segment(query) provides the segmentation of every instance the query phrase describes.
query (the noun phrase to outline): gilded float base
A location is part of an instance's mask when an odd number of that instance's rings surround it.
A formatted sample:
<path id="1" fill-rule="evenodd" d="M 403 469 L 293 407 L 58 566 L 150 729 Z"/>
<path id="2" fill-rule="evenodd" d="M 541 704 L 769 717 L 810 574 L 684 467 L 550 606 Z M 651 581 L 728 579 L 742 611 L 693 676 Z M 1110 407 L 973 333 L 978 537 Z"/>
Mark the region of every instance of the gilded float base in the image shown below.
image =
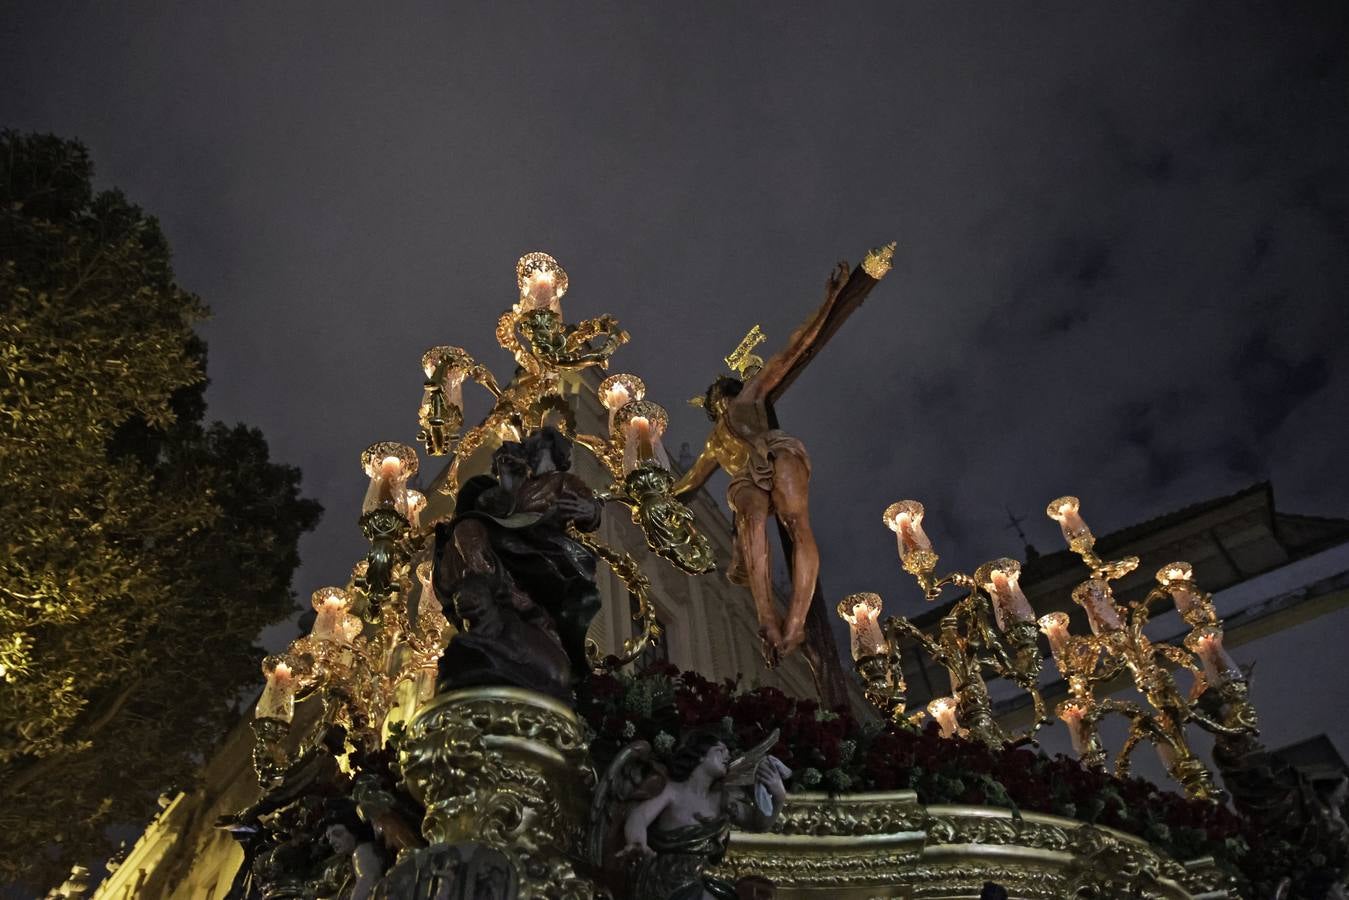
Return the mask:
<path id="1" fill-rule="evenodd" d="M 1209 860 L 1182 865 L 1133 836 L 1060 817 L 1028 813 L 1017 819 L 1007 810 L 989 807 L 920 805 L 912 791 L 860 795 L 792 794 L 774 832 L 761 834 L 734 833 L 720 873 L 732 879 L 756 874 L 776 882 L 779 900 L 794 898 L 909 898 L 913 900 L 976 900 L 987 881 L 1002 885 L 1013 899 L 1056 900 L 1073 897 L 1092 898 L 1138 897 L 1159 900 L 1215 900 L 1236 896 Z"/>
<path id="2" fill-rule="evenodd" d="M 574 712 L 552 698 L 519 688 L 485 687 L 452 691 L 433 698 L 409 724 L 398 755 L 406 787 L 427 808 L 421 831 L 431 845 L 477 845 L 503 854 L 514 869 L 520 896 L 590 900 L 596 893 L 591 882 L 576 872 L 570 860 L 577 857 L 595 779 L 588 760 L 582 727 Z"/>

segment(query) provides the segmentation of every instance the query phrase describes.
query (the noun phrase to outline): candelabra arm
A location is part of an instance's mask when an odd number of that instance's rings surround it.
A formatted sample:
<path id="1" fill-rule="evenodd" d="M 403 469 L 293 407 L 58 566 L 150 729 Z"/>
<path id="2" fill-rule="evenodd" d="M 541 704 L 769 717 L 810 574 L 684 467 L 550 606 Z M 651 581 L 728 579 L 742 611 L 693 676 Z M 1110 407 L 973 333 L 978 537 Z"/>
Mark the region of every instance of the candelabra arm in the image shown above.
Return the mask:
<path id="1" fill-rule="evenodd" d="M 621 449 L 615 446 L 611 441 L 596 435 L 576 433 L 571 436 L 574 442 L 590 451 L 593 456 L 603 464 L 615 482 L 622 482 L 622 456 Z"/>
<path id="2" fill-rule="evenodd" d="M 1194 660 L 1192 656 L 1188 651 L 1170 644 L 1158 644 L 1153 646 L 1158 655 L 1193 674 L 1195 681 L 1189 697 L 1192 704 L 1210 686 L 1202 669 Z"/>
<path id="3" fill-rule="evenodd" d="M 942 666 L 949 668 L 949 661 L 946 653 L 942 646 L 933 640 L 920 629 L 907 619 L 902 616 L 894 616 L 887 619 L 884 626 L 887 638 L 894 646 L 898 646 L 898 634 L 901 633 L 910 637 L 921 646 L 924 651 L 935 661 Z"/>

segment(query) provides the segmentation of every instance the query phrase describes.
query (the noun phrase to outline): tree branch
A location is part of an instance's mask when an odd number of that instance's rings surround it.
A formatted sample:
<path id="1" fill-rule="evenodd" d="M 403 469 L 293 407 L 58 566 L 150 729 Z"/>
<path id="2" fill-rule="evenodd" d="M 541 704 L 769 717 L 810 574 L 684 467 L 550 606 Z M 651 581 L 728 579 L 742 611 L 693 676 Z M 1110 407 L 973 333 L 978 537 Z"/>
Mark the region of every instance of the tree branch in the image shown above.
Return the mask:
<path id="1" fill-rule="evenodd" d="M 63 759 L 60 753 L 38 759 L 3 782 L 0 798 L 16 794 L 28 785 L 45 775 Z M 89 740 L 110 723 L 140 686 L 142 678 L 138 677 L 127 684 L 113 699 L 99 715 L 84 728 L 74 740 Z"/>

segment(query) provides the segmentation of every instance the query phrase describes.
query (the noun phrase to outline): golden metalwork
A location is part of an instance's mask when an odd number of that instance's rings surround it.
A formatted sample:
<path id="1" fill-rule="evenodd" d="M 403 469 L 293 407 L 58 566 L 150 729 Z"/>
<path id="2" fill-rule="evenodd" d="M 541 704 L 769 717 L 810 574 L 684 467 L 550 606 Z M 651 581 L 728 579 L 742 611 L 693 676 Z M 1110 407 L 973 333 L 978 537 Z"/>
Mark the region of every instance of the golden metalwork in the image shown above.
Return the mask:
<path id="1" fill-rule="evenodd" d="M 630 338 L 613 316 L 606 314 L 569 326 L 563 319 L 560 301 L 569 283 L 565 272 L 553 257 L 543 253 L 532 253 L 522 257 L 517 266 L 517 279 L 522 299 L 499 317 L 495 339 L 513 357 L 519 373 L 503 388 L 489 387 L 495 398 L 494 406 L 482 423 L 466 431 L 454 449 L 454 458 L 439 491 L 452 497 L 458 489 L 458 467 L 478 449 L 494 441 L 517 440 L 545 424 L 555 424 L 566 434 L 574 433 L 574 422 L 560 387 L 560 374 L 592 368 L 606 369 L 611 355 Z M 531 279 L 537 273 L 546 273 L 553 278 L 551 303 L 537 306 L 526 294 Z M 479 366 L 480 381 L 486 385 L 491 374 Z M 594 438 L 577 441 L 590 448 Z"/>
<path id="2" fill-rule="evenodd" d="M 1073 600 L 1085 610 L 1093 633 L 1082 637 L 1069 634 L 1067 613 L 1053 612 L 1038 619 L 1070 697 L 1057 710 L 1083 763 L 1098 768 L 1106 762 L 1098 725 L 1103 716 L 1115 713 L 1129 719 L 1129 733 L 1114 761 L 1116 774 L 1127 775 L 1133 750 L 1145 739 L 1155 744 L 1170 774 L 1193 797 L 1212 799 L 1220 795 L 1209 772 L 1192 752 L 1184 732 L 1190 722 L 1218 736 L 1256 734 L 1256 715 L 1248 699 L 1244 676 L 1221 648 L 1222 630 L 1210 596 L 1194 583 L 1192 567 L 1183 562 L 1167 564 L 1156 574 L 1159 585 L 1142 601 L 1124 608 L 1115 601 L 1111 583 L 1138 568 L 1137 556 L 1108 561 L 1095 552 L 1095 537 L 1080 515 L 1080 500 L 1066 495 L 1049 503 L 1045 513 L 1060 524 L 1066 542 L 1088 568 L 1090 577 L 1073 591 Z M 930 635 L 900 616 L 888 619 L 881 625 L 882 645 L 856 654 L 856 665 L 870 701 L 892 720 L 905 721 L 905 694 L 900 643 L 906 636 L 950 673 L 957 709 L 958 731 L 994 746 L 1009 740 L 993 719 L 984 675 L 1006 678 L 1031 695 L 1035 722 L 1017 741 L 1029 740 L 1048 717 L 1038 686 L 1042 658 L 1032 610 L 1016 583 L 1021 564 L 1005 558 L 983 564 L 971 575 L 961 572 L 935 573 L 939 557 L 922 528 L 923 504 L 907 499 L 890 505 L 882 519 L 897 535 L 903 568 L 915 577 L 926 599 L 936 601 L 947 586 L 966 589 Z M 1152 641 L 1143 633 L 1151 609 L 1162 601 L 1171 600 L 1192 630 L 1181 647 Z M 1097 697 L 1097 691 L 1127 673 L 1148 705 Z M 1189 698 L 1181 695 L 1169 668 L 1190 670 L 1196 682 Z M 844 601 L 839 611 L 859 639 L 863 624 Z M 1217 692 L 1217 701 L 1200 705 L 1198 699 L 1207 689 Z M 1212 716 L 1203 706 L 1220 710 Z"/>
<path id="3" fill-rule="evenodd" d="M 663 631 L 656 617 L 655 607 L 650 600 L 650 582 L 634 559 L 628 554 L 604 544 L 592 533 L 581 532 L 570 523 L 567 528 L 568 535 L 580 543 L 605 562 L 637 600 L 637 608 L 631 616 L 641 629 L 635 637 L 624 640 L 622 651 L 611 660 L 604 659 L 595 643 L 587 639 L 586 646 L 587 657 L 593 669 L 609 670 L 626 665 L 636 660 L 651 644 L 662 636 Z"/>
<path id="4" fill-rule="evenodd" d="M 985 807 L 950 805 L 921 806 L 912 791 L 858 794 L 793 793 L 771 833 L 733 832 L 727 856 L 715 873 L 727 879 L 756 875 L 773 881 L 778 898 L 834 897 L 843 898 L 905 897 L 924 898 L 977 897 L 986 882 L 998 883 L 1018 898 L 1116 897 L 1137 896 L 1183 900 L 1200 897 L 1236 899 L 1229 879 L 1206 861 L 1177 861 L 1138 838 L 1114 830 L 1056 816 Z"/>
<path id="5" fill-rule="evenodd" d="M 892 720 L 918 721 L 922 713 L 905 717 L 906 703 L 900 644 L 907 637 L 950 673 L 960 731 L 990 746 L 1033 741 L 1036 730 L 1049 721 L 1038 685 L 1042 659 L 1037 647 L 1034 624 L 1008 619 L 995 628 L 994 599 L 986 588 L 992 568 L 1010 565 L 1014 561 L 998 560 L 981 566 L 973 575 L 956 571 L 938 577 L 934 572 L 939 559 L 921 529 L 923 505 L 908 499 L 888 506 L 882 520 L 899 535 L 902 565 L 918 582 L 927 600 L 937 600 L 946 587 L 964 588 L 968 591 L 941 620 L 935 634 L 928 633 L 901 615 L 889 617 L 881 624 L 886 646 L 884 652 L 856 660 L 869 698 Z M 1010 737 L 994 720 L 985 677 L 986 673 L 1012 681 L 1029 694 L 1034 706 L 1034 718 L 1027 732 Z"/>
<path id="6" fill-rule="evenodd" d="M 480 843 L 504 853 L 519 875 L 521 897 L 569 900 L 592 900 L 596 888 L 571 863 L 578 856 L 595 777 L 588 763 L 586 734 L 576 714 L 556 700 L 517 688 L 487 687 L 453 691 L 437 697 L 410 722 L 398 750 L 404 785 L 426 809 L 421 833 L 432 844 Z"/>
<path id="7" fill-rule="evenodd" d="M 423 400 L 419 413 L 420 428 L 417 437 L 424 445 L 428 455 L 445 455 L 451 451 L 463 421 L 462 384 L 469 379 L 480 384 L 497 398 L 501 392 L 492 374 L 461 348 L 450 346 L 437 346 L 426 351 L 421 360 L 426 377 Z"/>
<path id="8" fill-rule="evenodd" d="M 632 519 L 642 530 L 649 548 L 684 572 L 691 574 L 706 574 L 716 569 L 715 555 L 708 540 L 697 527 L 693 512 L 673 495 L 674 475 L 654 461 L 646 461 L 625 476 L 621 484 L 621 493 L 611 494 L 611 498 L 629 507 Z"/>
<path id="9" fill-rule="evenodd" d="M 881 247 L 870 250 L 863 258 L 861 265 L 865 273 L 874 279 L 879 280 L 885 276 L 892 268 L 894 254 L 897 247 L 897 242 L 891 242 Z"/>
<path id="10" fill-rule="evenodd" d="M 766 337 L 762 332 L 759 324 L 755 324 L 742 340 L 733 352 L 724 358 L 725 364 L 743 380 L 754 374 L 749 370 L 762 368 L 764 361 L 761 357 L 752 352 L 757 346 L 765 341 Z"/>
<path id="11" fill-rule="evenodd" d="M 1050 503 L 1046 514 L 1060 523 L 1068 545 L 1090 570 L 1091 577 L 1073 589 L 1073 600 L 1086 611 L 1092 635 L 1067 634 L 1067 616 L 1059 612 L 1043 617 L 1040 625 L 1049 637 L 1050 647 L 1074 703 L 1060 706 L 1060 716 L 1071 728 L 1084 763 L 1101 766 L 1104 757 L 1096 724 L 1107 714 L 1119 714 L 1129 719 L 1129 733 L 1115 758 L 1115 773 L 1122 776 L 1129 773 L 1131 752 L 1144 740 L 1152 741 L 1169 773 L 1193 797 L 1213 800 L 1222 796 L 1211 775 L 1191 749 L 1184 729 L 1190 722 L 1216 735 L 1255 733 L 1254 710 L 1246 700 L 1242 673 L 1224 665 L 1207 674 L 1200 663 L 1203 642 L 1222 635 L 1210 596 L 1193 584 L 1191 567 L 1183 561 L 1166 565 L 1157 574 L 1159 585 L 1142 601 L 1123 607 L 1116 601 L 1110 583 L 1138 567 L 1136 556 L 1107 562 L 1094 552 L 1095 538 L 1079 514 L 1080 504 L 1076 497 L 1061 497 Z M 1152 606 L 1166 599 L 1173 599 L 1183 618 L 1194 628 L 1182 647 L 1152 641 L 1144 632 Z M 1098 698 L 1097 691 L 1127 672 L 1148 707 L 1133 702 Z M 1234 701 L 1226 706 L 1226 721 L 1217 721 L 1202 710 L 1197 699 L 1209 688 L 1222 691 Z M 1190 670 L 1195 684 L 1189 698 L 1183 696 L 1170 673 L 1171 666 Z"/>
<path id="12" fill-rule="evenodd" d="M 393 457 L 399 461 L 403 478 L 409 478 L 417 474 L 419 467 L 419 462 L 414 450 L 406 445 L 398 442 L 382 441 L 371 445 L 362 452 L 360 459 L 361 466 L 368 476 L 375 477 L 380 461 Z"/>
<path id="13" fill-rule="evenodd" d="M 518 290 L 522 301 L 526 298 L 530 278 L 537 273 L 547 274 L 552 280 L 554 298 L 559 301 L 568 290 L 569 282 L 565 269 L 549 254 L 536 250 L 523 256 L 518 260 L 516 269 Z"/>

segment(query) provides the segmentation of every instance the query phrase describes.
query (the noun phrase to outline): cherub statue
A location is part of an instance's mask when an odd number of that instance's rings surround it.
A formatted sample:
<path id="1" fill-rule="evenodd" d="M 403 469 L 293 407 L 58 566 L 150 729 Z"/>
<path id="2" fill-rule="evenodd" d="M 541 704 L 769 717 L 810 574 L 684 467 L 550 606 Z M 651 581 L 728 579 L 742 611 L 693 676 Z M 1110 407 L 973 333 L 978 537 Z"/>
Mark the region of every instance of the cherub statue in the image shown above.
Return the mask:
<path id="1" fill-rule="evenodd" d="M 702 452 L 673 489 L 677 497 L 689 494 L 703 485 L 719 466 L 732 478 L 726 496 L 735 518 L 735 546 L 729 580 L 750 586 L 769 665 L 798 648 L 805 641 L 805 623 L 819 570 L 819 555 L 807 512 L 811 461 L 802 441 L 777 428 L 771 405 L 890 267 L 892 245 L 872 252 L 854 272 L 841 261 L 829 279 L 824 303 L 791 335 L 785 348 L 765 362 L 741 349 L 727 363 L 738 364 L 740 377 L 719 376 L 698 402 L 715 425 Z M 784 624 L 773 599 L 768 521 L 774 515 L 792 538 L 793 552 L 791 561 L 792 591 Z"/>
<path id="2" fill-rule="evenodd" d="M 645 742 L 631 743 L 617 755 L 594 794 L 587 850 L 592 861 L 610 874 L 619 895 L 641 900 L 734 900 L 737 896 L 735 885 L 705 872 L 723 858 L 732 826 L 751 831 L 768 830 L 782 809 L 787 794 L 782 780 L 792 772 L 767 751 L 777 742 L 778 731 L 734 761 L 717 730 L 699 729 L 682 736 L 666 769 L 653 762 L 651 746 Z"/>
<path id="3" fill-rule="evenodd" d="M 323 862 L 319 877 L 311 885 L 313 895 L 322 900 L 368 900 L 385 867 L 370 827 L 357 817 L 354 805 L 338 801 L 327 820 L 322 842 L 332 852 Z"/>

